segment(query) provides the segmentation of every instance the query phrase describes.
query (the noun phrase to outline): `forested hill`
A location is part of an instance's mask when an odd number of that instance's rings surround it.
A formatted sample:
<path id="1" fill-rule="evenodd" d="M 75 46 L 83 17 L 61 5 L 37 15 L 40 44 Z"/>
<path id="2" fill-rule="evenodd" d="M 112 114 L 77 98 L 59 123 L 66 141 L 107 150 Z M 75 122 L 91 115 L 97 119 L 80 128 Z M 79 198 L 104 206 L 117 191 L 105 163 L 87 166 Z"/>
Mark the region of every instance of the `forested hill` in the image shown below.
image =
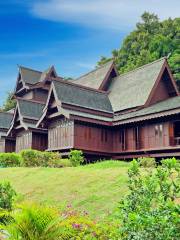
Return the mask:
<path id="1" fill-rule="evenodd" d="M 172 71 L 176 80 L 180 88 L 180 18 L 170 19 L 172 18 L 162 21 L 160 21 L 157 15 L 152 14 L 145 12 L 141 17 L 142 21 L 136 24 L 136 29 L 133 31 L 125 38 L 121 47 L 112 51 L 112 57 L 110 58 L 102 57 L 98 63 L 98 65 L 102 65 L 108 61 L 114 59 L 115 62 L 120 73 L 124 73 L 129 71 L 160 58 L 168 55 L 168 61 L 172 70 Z"/>

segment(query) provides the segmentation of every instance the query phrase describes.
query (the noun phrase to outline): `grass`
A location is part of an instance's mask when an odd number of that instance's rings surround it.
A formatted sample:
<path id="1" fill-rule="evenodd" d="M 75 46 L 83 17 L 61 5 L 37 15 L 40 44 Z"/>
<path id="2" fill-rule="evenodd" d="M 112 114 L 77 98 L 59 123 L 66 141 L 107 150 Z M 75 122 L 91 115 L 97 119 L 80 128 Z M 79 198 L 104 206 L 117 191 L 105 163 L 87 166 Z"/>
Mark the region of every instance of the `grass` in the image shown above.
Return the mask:
<path id="1" fill-rule="evenodd" d="M 83 211 L 87 211 L 92 217 L 99 218 L 107 217 L 110 214 L 116 209 L 120 200 L 127 192 L 127 170 L 129 166 L 129 163 L 118 161 L 106 161 L 98 163 L 74 168 L 52 169 L 54 168 L 12 168 L 0 169 L 0 180 L 9 180 L 12 184 L 16 191 L 20 194 L 19 201 L 29 200 L 51 204 L 64 209 L 69 203 L 74 208 Z"/>

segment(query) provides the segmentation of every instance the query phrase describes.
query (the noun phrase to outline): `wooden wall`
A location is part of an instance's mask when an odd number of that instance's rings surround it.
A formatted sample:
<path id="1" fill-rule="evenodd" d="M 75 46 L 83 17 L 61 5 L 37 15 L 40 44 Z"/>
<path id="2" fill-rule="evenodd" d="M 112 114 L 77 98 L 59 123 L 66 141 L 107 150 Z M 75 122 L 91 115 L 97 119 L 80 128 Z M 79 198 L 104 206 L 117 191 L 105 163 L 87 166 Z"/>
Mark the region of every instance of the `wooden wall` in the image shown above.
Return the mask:
<path id="1" fill-rule="evenodd" d="M 5 139 L 1 139 L 0 142 L 0 151 L 1 153 L 5 152 Z"/>
<path id="2" fill-rule="evenodd" d="M 92 151 L 97 152 L 97 151 L 102 152 L 112 152 L 112 130 L 109 130 L 111 129 L 96 125 L 90 125 L 76 122 L 74 128 L 74 148 L 88 151 Z"/>
<path id="3" fill-rule="evenodd" d="M 143 124 L 135 126 L 129 126 L 131 127 L 125 126 L 123 129 L 122 127 L 114 129 L 113 148 L 114 152 L 128 151 L 143 150 L 158 149 L 170 146 L 170 129 L 171 123 L 169 122 L 163 122 L 161 123 L 155 123 Z M 122 130 L 125 132 L 125 147 L 123 150 L 122 146 L 122 142 L 120 141 L 120 137 Z"/>
<path id="4" fill-rule="evenodd" d="M 31 91 L 24 94 L 23 97 L 24 99 L 28 100 L 32 100 L 41 101 L 45 102 L 47 99 L 48 94 L 47 90 L 39 89 L 35 89 Z"/>
<path id="5" fill-rule="evenodd" d="M 163 78 L 159 83 L 157 87 L 157 89 L 154 94 L 151 100 L 150 104 L 154 104 L 160 101 L 165 100 L 169 98 L 169 91 L 166 85 L 165 81 L 163 81 Z"/>
<path id="6" fill-rule="evenodd" d="M 46 134 L 34 132 L 32 134 L 32 149 L 38 150 L 41 151 L 45 151 L 47 149 L 48 145 L 48 135 Z"/>
<path id="7" fill-rule="evenodd" d="M 15 150 L 16 144 L 15 139 L 6 139 L 5 142 L 5 152 L 15 152 Z"/>
<path id="8" fill-rule="evenodd" d="M 40 89 L 36 89 L 35 88 L 34 93 L 33 99 L 37 101 L 44 101 L 45 102 L 47 100 L 48 92 L 47 90 Z"/>
<path id="9" fill-rule="evenodd" d="M 20 152 L 21 150 L 28 149 L 32 148 L 32 132 L 28 131 L 23 131 L 19 133 L 16 137 L 16 152 Z"/>
<path id="10" fill-rule="evenodd" d="M 48 130 L 48 150 L 57 150 L 66 149 L 70 149 L 74 147 L 74 123 L 73 121 L 65 120 L 57 120 L 50 124 Z"/>

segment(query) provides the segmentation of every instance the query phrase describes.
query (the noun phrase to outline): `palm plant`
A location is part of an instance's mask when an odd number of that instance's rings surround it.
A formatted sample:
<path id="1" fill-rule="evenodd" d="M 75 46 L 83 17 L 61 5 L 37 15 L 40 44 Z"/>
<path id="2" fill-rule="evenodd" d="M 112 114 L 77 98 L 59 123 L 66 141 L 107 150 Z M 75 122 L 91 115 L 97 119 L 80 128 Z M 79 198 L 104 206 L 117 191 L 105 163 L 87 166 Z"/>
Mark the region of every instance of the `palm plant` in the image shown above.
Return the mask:
<path id="1" fill-rule="evenodd" d="M 50 207 L 42 206 L 34 204 L 27 204 L 22 206 L 21 207 L 21 208 L 12 213 L 12 217 L 13 219 L 8 225 L 3 227 L 8 233 L 8 239 L 11 240 L 50 240 L 57 239 L 55 240 L 61 239 L 61 231 L 59 225 L 59 216 L 58 211 Z"/>

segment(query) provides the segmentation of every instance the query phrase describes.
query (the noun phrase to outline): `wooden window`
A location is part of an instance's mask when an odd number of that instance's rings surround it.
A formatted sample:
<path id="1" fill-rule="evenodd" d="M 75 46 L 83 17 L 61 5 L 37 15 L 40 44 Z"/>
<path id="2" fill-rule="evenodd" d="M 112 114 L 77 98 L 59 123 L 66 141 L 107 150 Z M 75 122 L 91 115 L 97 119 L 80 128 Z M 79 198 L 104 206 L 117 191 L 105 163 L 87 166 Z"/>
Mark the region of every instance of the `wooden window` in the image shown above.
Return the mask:
<path id="1" fill-rule="evenodd" d="M 156 125 L 155 128 L 155 136 L 159 135 L 158 134 L 158 125 Z"/>
<path id="2" fill-rule="evenodd" d="M 135 148 L 138 149 L 139 149 L 140 146 L 139 141 L 139 127 L 135 127 L 134 130 L 134 134 Z"/>
<path id="3" fill-rule="evenodd" d="M 158 136 L 162 137 L 163 131 L 163 125 L 161 124 L 157 125 L 155 125 L 155 135 Z"/>
<path id="4" fill-rule="evenodd" d="M 120 130 L 119 135 L 119 143 L 121 144 L 122 150 L 125 150 L 126 148 L 126 140 L 125 133 L 125 129 L 121 129 L 123 130 Z"/>
<path id="5" fill-rule="evenodd" d="M 159 126 L 159 136 L 162 137 L 163 131 L 163 125 L 161 123 Z"/>

